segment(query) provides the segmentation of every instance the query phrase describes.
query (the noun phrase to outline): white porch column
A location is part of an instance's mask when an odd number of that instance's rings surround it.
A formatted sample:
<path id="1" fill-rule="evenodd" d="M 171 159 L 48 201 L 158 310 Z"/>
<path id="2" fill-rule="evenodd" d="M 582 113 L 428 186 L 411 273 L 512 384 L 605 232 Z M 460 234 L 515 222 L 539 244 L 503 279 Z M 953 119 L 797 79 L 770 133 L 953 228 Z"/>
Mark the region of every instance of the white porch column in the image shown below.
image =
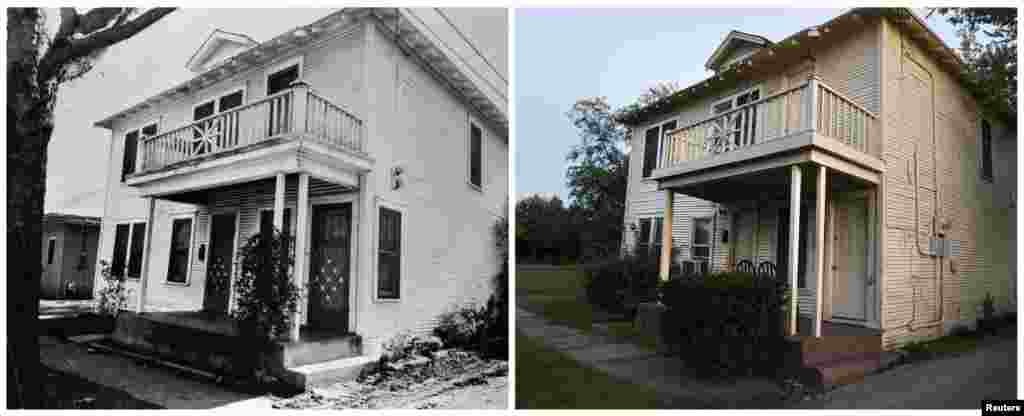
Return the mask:
<path id="1" fill-rule="evenodd" d="M 284 211 L 285 181 L 285 173 L 277 173 L 276 177 L 274 199 L 273 226 L 277 232 L 283 231 Z"/>
<path id="2" fill-rule="evenodd" d="M 149 275 L 149 270 L 151 251 L 151 240 L 153 235 L 155 207 L 155 198 L 150 196 L 147 200 L 147 219 L 146 221 L 144 243 L 142 262 L 139 280 L 139 290 L 136 307 L 136 313 L 142 313 L 145 311 L 145 299 L 148 285 Z"/>
<path id="3" fill-rule="evenodd" d="M 670 276 L 672 240 L 673 206 L 674 198 L 674 192 L 670 189 L 665 190 L 665 206 L 662 225 L 662 235 L 660 259 L 659 277 L 663 281 L 667 281 Z"/>
<path id="4" fill-rule="evenodd" d="M 297 210 L 295 236 L 293 282 L 300 288 L 304 288 L 307 275 L 308 260 L 307 253 L 308 232 L 309 200 L 309 173 L 300 173 L 298 181 Z M 305 306 L 308 302 L 308 292 L 300 302 L 293 318 L 293 325 L 291 329 L 291 339 L 295 341 L 299 340 L 301 320 Z"/>
<path id="5" fill-rule="evenodd" d="M 822 337 L 823 304 L 823 299 L 825 292 L 823 286 L 825 270 L 824 256 L 825 236 L 825 215 L 827 195 L 827 168 L 819 164 L 817 175 L 816 199 L 815 214 L 815 238 L 816 302 L 814 326 L 814 337 Z"/>
<path id="6" fill-rule="evenodd" d="M 798 289 L 798 276 L 799 236 L 800 216 L 801 170 L 798 165 L 792 165 L 790 169 L 791 176 L 790 193 L 789 246 L 789 259 L 787 265 L 787 271 L 789 275 L 790 288 L 791 292 L 790 305 L 790 325 L 791 335 L 795 335 L 799 332 L 797 328 L 798 322 Z"/>

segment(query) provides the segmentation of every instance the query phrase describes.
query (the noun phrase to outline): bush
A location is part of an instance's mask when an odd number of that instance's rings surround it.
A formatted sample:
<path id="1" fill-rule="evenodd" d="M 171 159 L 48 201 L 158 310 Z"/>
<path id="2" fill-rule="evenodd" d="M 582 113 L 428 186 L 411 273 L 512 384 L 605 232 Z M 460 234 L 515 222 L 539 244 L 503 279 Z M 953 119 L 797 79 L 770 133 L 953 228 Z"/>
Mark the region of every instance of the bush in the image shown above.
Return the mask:
<path id="1" fill-rule="evenodd" d="M 583 271 L 585 279 L 585 289 L 588 302 L 610 312 L 633 314 L 639 303 L 656 300 L 658 293 L 657 289 L 659 284 L 657 257 L 642 255 L 628 255 L 615 260 L 586 267 Z"/>
<path id="2" fill-rule="evenodd" d="M 258 338 L 274 340 L 286 337 L 292 324 L 293 315 L 298 306 L 298 301 L 301 295 L 300 288 L 293 283 L 292 272 L 293 257 L 291 239 L 275 230 L 271 238 L 265 239 L 259 234 L 250 237 L 239 251 L 240 269 L 236 276 L 235 286 L 236 304 L 231 316 L 237 322 L 244 333 Z"/>
<path id="3" fill-rule="evenodd" d="M 782 328 L 783 309 L 786 285 L 777 281 L 757 278 L 750 274 L 732 272 L 685 278 L 673 279 L 663 286 L 663 301 L 667 308 L 662 324 L 663 339 L 673 352 L 681 354 L 682 359 L 702 377 L 724 377 L 754 374 L 771 374 L 783 359 L 785 345 Z"/>
<path id="4" fill-rule="evenodd" d="M 101 273 L 103 280 L 103 285 L 97 292 L 98 301 L 97 306 L 97 312 L 102 315 L 106 315 L 116 318 L 120 311 L 127 307 L 127 302 L 128 290 L 125 286 L 125 280 L 123 275 L 116 275 L 112 273 L 112 269 L 110 263 L 105 260 L 100 261 Z"/>
<path id="5" fill-rule="evenodd" d="M 487 322 L 487 307 L 467 306 L 442 314 L 439 319 L 438 325 L 433 330 L 433 334 L 441 339 L 444 344 L 450 347 L 475 350 L 479 348 Z"/>

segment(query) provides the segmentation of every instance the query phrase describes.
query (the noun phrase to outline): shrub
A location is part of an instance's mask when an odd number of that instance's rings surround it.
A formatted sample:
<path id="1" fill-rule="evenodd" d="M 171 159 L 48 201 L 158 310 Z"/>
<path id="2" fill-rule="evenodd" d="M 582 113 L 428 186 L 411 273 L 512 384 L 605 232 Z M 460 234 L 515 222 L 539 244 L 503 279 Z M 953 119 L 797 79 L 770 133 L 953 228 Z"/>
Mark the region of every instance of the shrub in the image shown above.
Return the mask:
<path id="1" fill-rule="evenodd" d="M 588 302 L 607 311 L 632 314 L 639 303 L 657 299 L 657 290 L 659 283 L 657 258 L 653 256 L 639 255 L 628 255 L 621 258 L 607 262 L 585 267 L 583 271 L 585 279 L 585 289 Z"/>
<path id="2" fill-rule="evenodd" d="M 97 292 L 98 301 L 97 306 L 97 312 L 102 315 L 117 317 L 121 310 L 125 309 L 127 305 L 128 290 L 125 286 L 125 279 L 123 274 L 113 274 L 110 263 L 105 260 L 100 261 L 101 273 L 103 280 L 103 285 Z"/>
<path id="3" fill-rule="evenodd" d="M 749 374 L 770 374 L 782 360 L 785 346 L 782 330 L 782 315 L 786 288 L 785 284 L 774 280 L 758 279 L 750 274 L 731 272 L 669 280 L 663 287 L 663 301 L 667 308 L 662 324 L 663 340 L 700 376 L 724 377 Z"/>
<path id="4" fill-rule="evenodd" d="M 487 307 L 466 306 L 440 315 L 438 324 L 433 330 L 433 334 L 441 339 L 444 344 L 450 347 L 469 349 L 478 349 L 481 343 L 484 329 L 487 325 Z"/>
<path id="5" fill-rule="evenodd" d="M 259 234 L 251 236 L 239 250 L 240 269 L 236 276 L 235 286 L 236 304 L 232 316 L 239 324 L 240 328 L 249 335 L 264 339 L 280 339 L 286 336 L 292 324 L 293 314 L 297 308 L 299 299 L 301 295 L 300 290 L 292 281 L 292 269 L 293 257 L 291 251 L 291 239 L 275 230 L 271 238 L 265 239 Z"/>

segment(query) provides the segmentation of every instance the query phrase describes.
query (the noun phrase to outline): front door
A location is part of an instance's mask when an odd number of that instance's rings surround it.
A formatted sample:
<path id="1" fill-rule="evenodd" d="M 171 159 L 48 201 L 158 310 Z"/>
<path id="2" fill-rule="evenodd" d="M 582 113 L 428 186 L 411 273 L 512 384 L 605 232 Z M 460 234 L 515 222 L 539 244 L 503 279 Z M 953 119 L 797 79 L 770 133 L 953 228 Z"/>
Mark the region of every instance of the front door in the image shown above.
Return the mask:
<path id="1" fill-rule="evenodd" d="M 320 205 L 314 207 L 311 231 L 311 253 L 309 275 L 309 296 L 307 325 L 311 328 L 344 332 L 348 332 L 348 327 L 351 227 L 351 202 L 342 204 Z"/>
<path id="2" fill-rule="evenodd" d="M 868 229 L 868 201 L 866 197 L 854 197 L 850 198 L 837 198 L 834 202 L 834 263 L 833 272 L 832 317 L 860 320 L 866 320 L 867 315 L 869 234 Z"/>
<path id="3" fill-rule="evenodd" d="M 214 313 L 223 314 L 228 313 L 229 291 L 233 267 L 234 244 L 236 236 L 236 214 L 229 213 L 212 215 L 209 248 L 209 254 L 207 258 L 207 274 L 204 294 L 203 309 Z"/>

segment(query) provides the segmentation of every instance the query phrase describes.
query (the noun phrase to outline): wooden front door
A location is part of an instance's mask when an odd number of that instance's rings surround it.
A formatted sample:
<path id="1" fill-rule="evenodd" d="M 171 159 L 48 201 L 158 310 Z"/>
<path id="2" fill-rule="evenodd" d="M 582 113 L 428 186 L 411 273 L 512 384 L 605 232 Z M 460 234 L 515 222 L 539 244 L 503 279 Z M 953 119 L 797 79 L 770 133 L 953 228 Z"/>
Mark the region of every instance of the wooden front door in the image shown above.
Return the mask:
<path id="1" fill-rule="evenodd" d="M 309 275 L 309 293 L 307 326 L 314 329 L 322 329 L 348 333 L 350 262 L 351 226 L 351 203 L 314 206 L 311 230 L 311 252 Z"/>
<path id="2" fill-rule="evenodd" d="M 212 215 L 206 278 L 203 306 L 204 310 L 220 314 L 226 314 L 228 310 L 231 277 L 233 270 L 234 246 L 236 235 L 236 213 Z"/>
<path id="3" fill-rule="evenodd" d="M 868 201 L 866 197 L 854 197 L 852 198 L 837 198 L 833 204 L 834 222 L 834 246 L 832 301 L 832 316 L 839 318 L 867 320 L 868 277 L 869 223 Z"/>

